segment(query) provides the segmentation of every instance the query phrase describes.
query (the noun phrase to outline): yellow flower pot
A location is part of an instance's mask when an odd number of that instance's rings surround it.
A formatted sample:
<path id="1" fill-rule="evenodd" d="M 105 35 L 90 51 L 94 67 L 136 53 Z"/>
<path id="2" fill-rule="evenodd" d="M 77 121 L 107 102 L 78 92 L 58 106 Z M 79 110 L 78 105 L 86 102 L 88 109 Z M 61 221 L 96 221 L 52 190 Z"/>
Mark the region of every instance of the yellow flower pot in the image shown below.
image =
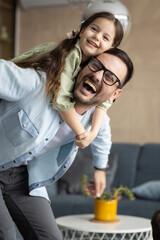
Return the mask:
<path id="1" fill-rule="evenodd" d="M 116 219 L 117 213 L 117 202 L 116 198 L 115 200 L 108 201 L 97 199 L 95 199 L 94 206 L 95 219 L 97 220 L 110 221 L 114 221 Z"/>

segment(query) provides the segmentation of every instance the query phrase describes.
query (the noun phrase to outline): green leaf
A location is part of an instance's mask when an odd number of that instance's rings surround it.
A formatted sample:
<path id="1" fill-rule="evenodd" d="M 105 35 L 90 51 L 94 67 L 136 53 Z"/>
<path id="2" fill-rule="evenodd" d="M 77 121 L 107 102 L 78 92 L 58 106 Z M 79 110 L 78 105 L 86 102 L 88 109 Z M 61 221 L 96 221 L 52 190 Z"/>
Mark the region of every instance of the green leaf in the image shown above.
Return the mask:
<path id="1" fill-rule="evenodd" d="M 83 194 L 87 197 L 91 194 L 90 193 L 84 189 L 84 186 L 88 185 L 88 179 L 87 175 L 82 175 L 81 180 L 81 190 Z"/>

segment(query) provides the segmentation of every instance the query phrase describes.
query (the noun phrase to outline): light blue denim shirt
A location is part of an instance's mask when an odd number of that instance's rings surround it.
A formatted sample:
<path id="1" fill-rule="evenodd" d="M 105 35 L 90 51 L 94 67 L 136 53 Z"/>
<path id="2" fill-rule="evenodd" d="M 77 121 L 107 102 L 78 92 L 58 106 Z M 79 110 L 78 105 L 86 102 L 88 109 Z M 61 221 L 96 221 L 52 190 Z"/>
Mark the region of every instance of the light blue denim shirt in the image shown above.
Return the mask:
<path id="1" fill-rule="evenodd" d="M 17 166 L 36 153 L 40 150 L 54 137 L 62 122 L 62 120 L 58 112 L 54 110 L 50 103 L 50 98 L 45 96 L 45 87 L 46 75 L 43 71 L 38 73 L 32 69 L 26 69 L 20 68 L 10 61 L 0 60 L 0 124 L 0 171 L 3 171 L 11 167 Z M 33 160 L 29 161 L 27 166 L 29 177 L 29 191 L 42 187 L 55 181 L 63 175 L 72 164 L 76 155 L 78 148 L 74 143 L 74 137 L 71 142 L 66 144 L 61 147 L 53 148 L 37 157 L 33 157 Z M 95 140 L 92 142 L 91 147 L 93 155 L 93 165 L 98 168 L 106 168 L 111 145 L 111 136 L 109 122 L 109 117 L 106 115 L 101 128 Z M 86 112 L 86 117 L 81 121 L 87 131 L 90 129 L 92 121 L 92 116 L 94 109 L 93 108 Z"/>

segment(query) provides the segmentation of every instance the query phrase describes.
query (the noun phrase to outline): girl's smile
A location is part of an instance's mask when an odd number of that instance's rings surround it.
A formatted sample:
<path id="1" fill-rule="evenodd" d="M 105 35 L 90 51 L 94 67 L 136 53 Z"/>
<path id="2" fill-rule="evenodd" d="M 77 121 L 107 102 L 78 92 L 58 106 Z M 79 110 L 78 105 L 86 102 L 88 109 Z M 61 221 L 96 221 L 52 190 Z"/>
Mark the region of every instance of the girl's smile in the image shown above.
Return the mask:
<path id="1" fill-rule="evenodd" d="M 107 50 L 112 47 L 115 35 L 115 27 L 113 22 L 105 18 L 99 17 L 101 18 L 98 18 L 94 21 L 87 27 L 83 29 L 82 30 L 80 33 L 80 40 L 79 40 L 81 51 L 82 49 L 82 62 L 87 60 L 92 56 L 96 56 Z"/>

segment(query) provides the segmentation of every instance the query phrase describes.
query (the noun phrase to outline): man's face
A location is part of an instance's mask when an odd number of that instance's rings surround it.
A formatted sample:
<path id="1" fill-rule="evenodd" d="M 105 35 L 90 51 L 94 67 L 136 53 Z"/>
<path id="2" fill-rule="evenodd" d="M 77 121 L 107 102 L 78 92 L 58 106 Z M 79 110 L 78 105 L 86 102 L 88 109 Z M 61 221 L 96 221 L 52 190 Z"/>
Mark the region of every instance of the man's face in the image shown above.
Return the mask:
<path id="1" fill-rule="evenodd" d="M 77 103 L 80 104 L 84 105 L 89 108 L 98 105 L 107 100 L 112 101 L 117 98 L 120 94 L 122 90 L 118 88 L 118 82 L 116 83 L 112 86 L 110 86 L 104 83 L 102 79 L 104 70 L 102 70 L 95 72 L 91 71 L 87 65 L 79 74 L 76 80 L 74 91 L 74 97 Z M 122 60 L 117 57 L 107 53 L 101 53 L 97 58 L 104 66 L 118 77 L 121 83 L 123 83 L 125 77 L 127 72 L 127 68 L 125 64 L 122 61 Z"/>

